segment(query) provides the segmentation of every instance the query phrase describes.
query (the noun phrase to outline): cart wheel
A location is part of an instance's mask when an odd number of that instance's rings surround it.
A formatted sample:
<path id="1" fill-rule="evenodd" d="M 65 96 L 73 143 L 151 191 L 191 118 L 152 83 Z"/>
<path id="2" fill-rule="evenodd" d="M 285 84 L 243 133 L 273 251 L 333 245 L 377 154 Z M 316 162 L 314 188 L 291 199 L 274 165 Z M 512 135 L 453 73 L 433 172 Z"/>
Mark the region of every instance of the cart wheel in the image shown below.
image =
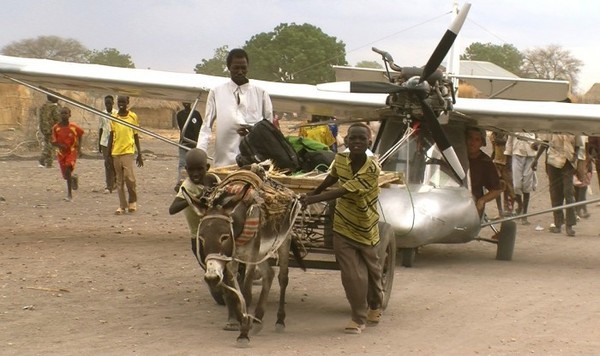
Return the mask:
<path id="1" fill-rule="evenodd" d="M 496 259 L 499 260 L 508 261 L 512 260 L 516 237 L 516 225 L 515 221 L 506 221 L 502 222 L 498 238 Z"/>
<path id="2" fill-rule="evenodd" d="M 401 248 L 401 255 L 402 259 L 401 261 L 401 265 L 405 267 L 412 267 L 414 262 L 416 253 L 416 249 L 414 248 Z"/>
<path id="3" fill-rule="evenodd" d="M 393 283 L 395 268 L 396 244 L 395 238 L 391 224 L 380 222 L 379 225 L 380 245 L 381 243 L 380 257 L 383 261 L 382 276 L 382 280 L 384 296 L 382 307 L 385 310 L 391 295 Z"/>

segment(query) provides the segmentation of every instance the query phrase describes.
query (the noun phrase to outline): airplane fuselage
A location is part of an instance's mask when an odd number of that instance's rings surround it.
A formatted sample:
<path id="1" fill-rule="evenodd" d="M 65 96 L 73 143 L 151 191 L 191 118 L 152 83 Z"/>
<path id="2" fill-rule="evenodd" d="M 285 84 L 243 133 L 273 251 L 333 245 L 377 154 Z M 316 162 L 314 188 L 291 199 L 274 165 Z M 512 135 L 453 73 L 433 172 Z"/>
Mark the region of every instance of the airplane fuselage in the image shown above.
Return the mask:
<path id="1" fill-rule="evenodd" d="M 480 230 L 480 220 L 476 207 L 469 190 L 463 187 L 435 187 L 431 185 L 415 184 L 402 185 L 398 184 L 380 189 L 380 220 L 389 223 L 395 232 L 397 248 L 413 248 L 434 243 L 463 243 L 473 240 L 478 234 Z"/>

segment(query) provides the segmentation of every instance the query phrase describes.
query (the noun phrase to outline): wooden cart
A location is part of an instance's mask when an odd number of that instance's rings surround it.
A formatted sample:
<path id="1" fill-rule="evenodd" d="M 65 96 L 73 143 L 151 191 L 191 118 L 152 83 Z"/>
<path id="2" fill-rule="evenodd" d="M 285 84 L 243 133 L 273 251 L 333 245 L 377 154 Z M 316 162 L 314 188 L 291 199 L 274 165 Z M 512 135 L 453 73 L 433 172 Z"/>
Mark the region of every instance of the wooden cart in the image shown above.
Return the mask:
<path id="1" fill-rule="evenodd" d="M 303 247 L 304 263 L 307 268 L 324 269 L 338 269 L 333 250 L 333 240 L 332 221 L 335 202 L 326 202 L 312 205 L 300 214 L 295 223 L 292 232 Z M 379 247 L 383 262 L 384 308 L 386 307 L 390 297 L 393 283 L 396 251 L 396 242 L 393 230 L 390 225 L 384 222 L 379 222 L 380 242 Z M 299 175 L 286 175 L 275 172 L 269 172 L 269 178 L 274 180 L 298 194 L 307 193 L 318 187 L 327 175 L 326 173 L 312 172 Z M 379 186 L 383 187 L 389 184 L 397 184 L 403 181 L 402 175 L 397 172 L 382 172 L 379 178 Z M 235 166 L 229 166 L 210 170 L 222 179 L 239 168 Z M 297 266 L 294 259 L 290 259 L 290 266 Z"/>

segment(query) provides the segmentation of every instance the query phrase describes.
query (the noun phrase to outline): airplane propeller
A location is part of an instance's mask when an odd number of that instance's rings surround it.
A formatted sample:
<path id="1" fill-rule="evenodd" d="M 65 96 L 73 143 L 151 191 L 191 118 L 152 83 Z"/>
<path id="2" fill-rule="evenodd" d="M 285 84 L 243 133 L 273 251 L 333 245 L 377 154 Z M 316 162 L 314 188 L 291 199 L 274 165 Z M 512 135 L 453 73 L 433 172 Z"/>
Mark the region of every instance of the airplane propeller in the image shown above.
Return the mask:
<path id="1" fill-rule="evenodd" d="M 430 105 L 425 100 L 423 93 L 418 93 L 425 120 L 427 123 L 432 134 L 433 138 L 441 152 L 452 168 L 455 173 L 461 180 L 465 178 L 465 173 L 453 147 L 451 145 L 441 127 L 436 115 Z M 453 21 L 439 43 L 434 52 L 425 66 L 418 83 L 423 83 L 429 76 L 435 72 L 452 46 L 465 20 L 471 5 L 469 3 L 465 3 L 455 19 Z"/>
<path id="2" fill-rule="evenodd" d="M 416 78 L 417 74 L 413 68 L 403 68 L 394 64 L 390 54 L 375 48 L 372 50 L 382 55 L 384 63 L 396 71 L 401 72 L 406 82 L 401 85 L 393 83 L 368 81 L 324 83 L 316 86 L 320 90 L 354 93 L 382 93 L 392 94 L 402 92 L 412 93 L 416 95 L 422 108 L 424 122 L 429 129 L 435 142 L 458 178 L 465 179 L 465 173 L 454 149 L 443 131 L 434 111 L 426 100 L 429 95 L 430 88 L 428 81 L 435 77 L 438 68 L 452 46 L 468 14 L 471 4 L 465 3 L 449 27 L 421 72 L 417 82 Z M 409 75 L 415 75 L 414 79 L 405 77 Z"/>
<path id="3" fill-rule="evenodd" d="M 438 68 L 452 46 L 463 24 L 470 9 L 471 5 L 470 3 L 465 3 L 455 18 L 450 25 L 425 66 L 419 82 L 422 82 L 426 79 Z"/>
<path id="4" fill-rule="evenodd" d="M 444 156 L 452 169 L 461 180 L 465 178 L 465 172 L 462 167 L 454 149 L 448 140 L 436 115 L 430 105 L 425 101 L 425 97 L 421 94 L 417 94 L 421 103 L 423 110 L 423 115 L 429 126 L 433 139 Z M 448 53 L 454 43 L 471 7 L 471 4 L 467 3 L 463 5 L 458 15 L 450 25 L 431 56 L 427 62 L 419 79 L 419 83 L 423 83 L 440 65 Z"/>

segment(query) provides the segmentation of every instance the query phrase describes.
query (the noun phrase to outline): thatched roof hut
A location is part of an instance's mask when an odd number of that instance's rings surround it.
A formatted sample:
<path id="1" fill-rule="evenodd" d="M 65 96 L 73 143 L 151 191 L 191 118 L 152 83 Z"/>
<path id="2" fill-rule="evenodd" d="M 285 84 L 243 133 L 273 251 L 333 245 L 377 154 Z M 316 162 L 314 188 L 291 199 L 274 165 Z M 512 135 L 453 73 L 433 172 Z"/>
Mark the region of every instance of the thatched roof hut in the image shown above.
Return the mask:
<path id="1" fill-rule="evenodd" d="M 0 96 L 2 104 L 0 108 L 0 130 L 13 129 L 18 129 L 35 132 L 37 128 L 37 111 L 46 100 L 46 96 L 19 85 L 13 84 L 0 84 Z M 141 126 L 151 128 L 173 128 L 173 119 L 182 106 L 180 102 L 131 97 L 130 108 L 139 115 Z M 68 104 L 60 103 L 62 105 L 72 107 L 72 120 L 87 130 L 95 130 L 98 125 L 98 119 L 96 115 Z M 69 91 L 59 91 L 64 95 L 84 104 L 99 109 L 104 109 L 103 96 L 89 94 L 81 92 Z"/>
<path id="2" fill-rule="evenodd" d="M 595 83 L 583 96 L 583 103 L 595 104 L 600 103 L 600 83 Z"/>
<path id="3" fill-rule="evenodd" d="M 46 95 L 16 84 L 0 84 L 0 132 L 9 130 L 19 132 L 18 136 L 22 137 L 26 141 L 36 142 L 36 132 L 38 128 L 38 110 L 46 101 Z M 129 108 L 138 115 L 141 127 L 149 129 L 169 129 L 177 127 L 175 118 L 178 111 L 182 109 L 181 102 L 131 97 Z M 94 114 L 70 104 L 59 101 L 59 105 L 70 107 L 72 112 L 71 120 L 81 126 L 85 131 L 83 143 L 84 149 L 93 150 L 97 148 L 99 117 Z M 102 110 L 104 109 L 104 95 L 95 95 L 82 92 L 70 91 L 58 91 L 62 94 L 82 104 Z"/>

